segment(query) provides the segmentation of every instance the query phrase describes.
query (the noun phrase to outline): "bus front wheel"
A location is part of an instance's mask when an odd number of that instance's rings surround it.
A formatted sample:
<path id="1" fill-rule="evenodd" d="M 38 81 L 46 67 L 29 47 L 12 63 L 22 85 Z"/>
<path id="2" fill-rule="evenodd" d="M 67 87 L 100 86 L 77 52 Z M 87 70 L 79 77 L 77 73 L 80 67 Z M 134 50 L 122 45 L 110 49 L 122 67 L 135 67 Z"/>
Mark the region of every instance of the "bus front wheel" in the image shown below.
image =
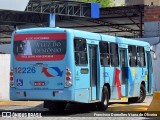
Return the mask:
<path id="1" fill-rule="evenodd" d="M 108 108 L 109 100 L 109 95 L 108 88 L 105 86 L 104 85 L 102 92 L 102 99 L 99 106 L 101 108 L 99 109 L 104 111 Z"/>

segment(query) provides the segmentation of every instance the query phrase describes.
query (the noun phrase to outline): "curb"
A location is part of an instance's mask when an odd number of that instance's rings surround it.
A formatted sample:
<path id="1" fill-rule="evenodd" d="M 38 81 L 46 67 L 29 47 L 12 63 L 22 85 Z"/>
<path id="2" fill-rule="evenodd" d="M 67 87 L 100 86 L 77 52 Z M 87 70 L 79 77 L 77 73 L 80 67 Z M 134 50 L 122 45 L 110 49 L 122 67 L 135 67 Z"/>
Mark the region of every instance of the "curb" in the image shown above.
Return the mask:
<path id="1" fill-rule="evenodd" d="M 0 106 L 15 105 L 19 105 L 20 107 L 20 105 L 31 106 L 36 106 L 44 103 L 42 102 L 44 101 L 1 101 L 0 104 Z"/>

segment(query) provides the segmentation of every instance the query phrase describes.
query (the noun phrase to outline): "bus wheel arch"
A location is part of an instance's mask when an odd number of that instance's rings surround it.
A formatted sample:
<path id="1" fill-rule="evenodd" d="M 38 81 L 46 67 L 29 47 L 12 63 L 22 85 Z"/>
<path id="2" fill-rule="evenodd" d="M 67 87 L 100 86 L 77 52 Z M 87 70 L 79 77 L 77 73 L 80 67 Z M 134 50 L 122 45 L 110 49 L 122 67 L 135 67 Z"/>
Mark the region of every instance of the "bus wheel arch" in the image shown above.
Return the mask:
<path id="1" fill-rule="evenodd" d="M 137 102 L 140 103 L 141 103 L 145 100 L 146 96 L 145 82 L 143 81 L 142 80 L 140 87 L 140 98 L 139 96 Z"/>
<path id="2" fill-rule="evenodd" d="M 141 85 L 143 85 L 145 88 L 145 82 L 143 81 L 142 80 Z"/>
<path id="3" fill-rule="evenodd" d="M 146 95 L 145 82 L 143 80 L 140 85 L 140 95 L 141 96 L 137 97 L 128 98 L 128 102 L 131 103 L 142 103 L 145 99 Z"/>
<path id="4" fill-rule="evenodd" d="M 104 86 L 106 86 L 108 88 L 109 100 L 111 97 L 111 92 L 109 83 L 105 83 Z"/>
<path id="5" fill-rule="evenodd" d="M 109 84 L 105 84 L 103 87 L 101 94 L 102 95 L 101 98 L 101 103 L 100 101 L 99 106 L 100 110 L 104 111 L 108 108 L 110 96 L 110 88 Z"/>

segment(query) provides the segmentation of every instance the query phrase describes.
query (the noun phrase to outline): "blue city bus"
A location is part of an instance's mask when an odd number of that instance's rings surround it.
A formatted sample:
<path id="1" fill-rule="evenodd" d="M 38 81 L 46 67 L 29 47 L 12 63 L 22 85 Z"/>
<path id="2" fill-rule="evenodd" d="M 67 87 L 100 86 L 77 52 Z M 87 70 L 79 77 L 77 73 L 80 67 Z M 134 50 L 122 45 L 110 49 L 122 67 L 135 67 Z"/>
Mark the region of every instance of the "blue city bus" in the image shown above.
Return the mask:
<path id="1" fill-rule="evenodd" d="M 147 94 L 153 94 L 153 74 L 150 47 L 149 43 L 120 37 L 105 35 L 83 31 L 59 28 L 31 28 L 29 29 L 17 30 L 13 33 L 12 38 L 11 72 L 10 73 L 10 96 L 11 100 L 22 101 L 26 100 L 33 101 L 44 101 L 44 107 L 50 110 L 64 110 L 67 103 L 71 102 L 84 103 L 95 103 L 100 110 L 106 110 L 110 100 L 122 100 L 126 97 L 130 103 L 136 102 L 138 103 L 143 102 Z"/>

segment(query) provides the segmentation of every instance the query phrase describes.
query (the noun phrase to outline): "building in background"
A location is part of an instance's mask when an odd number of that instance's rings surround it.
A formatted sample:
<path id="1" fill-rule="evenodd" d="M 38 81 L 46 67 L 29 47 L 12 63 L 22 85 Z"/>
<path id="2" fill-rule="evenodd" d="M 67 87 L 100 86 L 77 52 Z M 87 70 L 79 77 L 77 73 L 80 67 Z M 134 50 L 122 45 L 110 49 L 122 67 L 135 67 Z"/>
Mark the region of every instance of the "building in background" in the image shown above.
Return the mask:
<path id="1" fill-rule="evenodd" d="M 112 0 L 113 4 L 113 6 L 125 6 L 125 0 Z"/>
<path id="2" fill-rule="evenodd" d="M 160 6 L 160 0 L 125 0 L 125 2 L 126 6 L 133 5 L 149 5 Z"/>
<path id="3" fill-rule="evenodd" d="M 144 4 L 147 5 L 149 5 L 160 6 L 160 0 L 144 0 Z"/>

